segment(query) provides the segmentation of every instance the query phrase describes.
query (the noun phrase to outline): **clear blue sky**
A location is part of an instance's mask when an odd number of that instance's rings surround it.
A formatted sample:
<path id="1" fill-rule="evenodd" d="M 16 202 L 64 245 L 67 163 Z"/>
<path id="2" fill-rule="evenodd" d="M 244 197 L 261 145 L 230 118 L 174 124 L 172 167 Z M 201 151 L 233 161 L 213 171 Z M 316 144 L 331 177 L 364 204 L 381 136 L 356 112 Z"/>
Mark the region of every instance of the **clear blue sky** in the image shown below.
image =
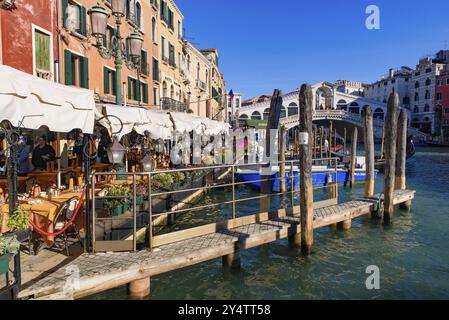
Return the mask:
<path id="1" fill-rule="evenodd" d="M 289 92 L 305 82 L 331 81 L 342 79 L 371 83 L 387 72 L 388 68 L 406 65 L 415 67 L 419 58 L 449 46 L 449 0 L 426 1 L 406 0 L 329 0 L 323 1 L 281 0 L 175 0 L 185 16 L 186 37 L 200 48 L 215 47 L 219 49 L 220 59 L 220 69 L 225 75 L 228 90 L 232 88 L 235 92 L 239 92 L 246 98 L 272 93 L 274 88 Z M 370 3 L 380 7 L 381 30 L 369 30 L 365 28 L 365 9 Z"/>

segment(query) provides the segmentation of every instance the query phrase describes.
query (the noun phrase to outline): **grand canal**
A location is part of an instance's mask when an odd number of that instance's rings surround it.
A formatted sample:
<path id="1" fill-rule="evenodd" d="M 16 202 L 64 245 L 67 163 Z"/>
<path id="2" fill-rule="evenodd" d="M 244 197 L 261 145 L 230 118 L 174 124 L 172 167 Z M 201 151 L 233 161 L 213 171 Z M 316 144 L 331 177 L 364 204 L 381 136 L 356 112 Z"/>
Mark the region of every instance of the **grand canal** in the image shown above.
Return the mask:
<path id="1" fill-rule="evenodd" d="M 446 244 L 449 239 L 449 209 L 447 203 L 449 196 L 449 149 L 421 147 L 407 165 L 408 188 L 418 190 L 411 212 L 397 210 L 392 226 L 384 226 L 382 222 L 363 217 L 354 221 L 352 230 L 344 232 L 324 228 L 315 232 L 314 254 L 308 258 L 302 257 L 298 250 L 289 246 L 287 241 L 283 240 L 264 246 L 242 252 L 242 270 L 235 272 L 223 271 L 221 258 L 152 278 L 152 299 L 419 299 L 449 299 L 449 251 Z M 230 208 L 217 208 L 209 211 L 195 212 L 184 215 L 177 220 L 173 230 L 219 221 L 230 216 Z M 376 265 L 380 270 L 380 290 L 366 290 L 365 283 L 367 276 L 366 267 Z M 89 299 L 127 299 L 126 286 L 91 297 Z M 339 188 L 340 201 L 363 196 L 363 184 L 352 190 Z M 229 198 L 229 192 L 215 192 L 207 195 L 202 201 L 206 203 L 219 203 Z M 257 213 L 258 201 L 242 204 L 237 208 L 240 215 Z M 379 175 L 376 182 L 376 192 L 380 192 L 383 185 L 383 175 Z M 254 191 L 241 188 L 238 192 L 240 197 L 250 196 Z M 282 199 L 274 199 L 272 205 L 277 206 Z"/>

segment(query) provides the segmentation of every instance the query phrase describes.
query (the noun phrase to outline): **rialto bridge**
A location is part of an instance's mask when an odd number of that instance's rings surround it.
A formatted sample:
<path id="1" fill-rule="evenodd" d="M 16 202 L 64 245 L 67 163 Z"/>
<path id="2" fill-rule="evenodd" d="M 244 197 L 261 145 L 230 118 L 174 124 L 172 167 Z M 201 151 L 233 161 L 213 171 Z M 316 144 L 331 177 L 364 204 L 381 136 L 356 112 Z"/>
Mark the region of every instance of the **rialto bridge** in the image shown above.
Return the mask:
<path id="1" fill-rule="evenodd" d="M 370 106 L 374 113 L 374 126 L 376 138 L 381 138 L 387 108 L 386 104 L 359 96 L 344 93 L 336 90 L 336 88 L 333 84 L 326 82 L 322 82 L 312 86 L 314 111 L 313 118 L 314 123 L 320 125 L 325 125 L 332 121 L 341 135 L 343 127 L 362 127 L 362 111 L 364 106 Z M 294 91 L 282 96 L 283 100 L 283 105 L 281 111 L 281 118 L 280 122 L 288 129 L 292 129 L 298 125 L 299 102 L 299 91 Z M 270 108 L 270 100 L 263 102 L 254 104 L 239 109 L 238 115 L 239 119 L 254 119 L 261 120 L 268 119 Z M 409 128 L 411 134 L 417 138 L 421 138 L 422 134 L 416 130 Z"/>

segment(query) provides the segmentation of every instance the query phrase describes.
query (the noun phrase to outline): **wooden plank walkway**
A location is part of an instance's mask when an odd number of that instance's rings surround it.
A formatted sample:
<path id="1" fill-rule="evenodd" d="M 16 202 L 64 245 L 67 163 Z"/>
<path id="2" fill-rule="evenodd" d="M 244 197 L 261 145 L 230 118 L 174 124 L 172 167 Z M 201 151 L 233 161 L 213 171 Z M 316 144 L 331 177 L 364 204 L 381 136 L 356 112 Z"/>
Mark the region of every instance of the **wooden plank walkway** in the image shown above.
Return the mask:
<path id="1" fill-rule="evenodd" d="M 199 263 L 231 254 L 237 250 L 250 248 L 278 240 L 299 232 L 300 216 L 296 211 L 292 216 L 282 216 L 272 217 L 268 220 L 247 224 L 227 230 L 221 230 L 214 232 L 157 247 L 151 252 L 145 251 L 122 253 L 108 253 L 92 255 L 85 254 L 43 279 L 20 292 L 18 298 L 53 299 L 76 299 L 84 297 L 123 285 L 135 280 L 153 276 Z M 369 199 L 359 199 L 336 205 L 315 209 L 314 220 L 314 228 L 320 228 L 370 213 L 375 210 L 375 200 Z M 394 204 L 401 204 L 414 198 L 415 191 L 407 190 L 394 192 Z M 73 281 L 79 273 L 79 282 Z"/>

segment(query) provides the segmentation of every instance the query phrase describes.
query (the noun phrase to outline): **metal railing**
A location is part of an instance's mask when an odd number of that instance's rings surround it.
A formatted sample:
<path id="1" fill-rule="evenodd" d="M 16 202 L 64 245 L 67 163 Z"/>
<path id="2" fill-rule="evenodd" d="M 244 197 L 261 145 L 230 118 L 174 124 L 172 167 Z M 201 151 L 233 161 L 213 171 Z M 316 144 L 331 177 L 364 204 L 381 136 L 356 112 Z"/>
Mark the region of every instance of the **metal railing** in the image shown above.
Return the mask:
<path id="1" fill-rule="evenodd" d="M 290 209 L 295 207 L 295 197 L 299 192 L 299 160 L 289 160 L 277 163 L 285 166 L 285 175 L 281 176 L 279 170 L 255 179 L 240 181 L 236 181 L 236 174 L 244 172 L 245 167 L 260 173 L 260 169 L 267 164 L 261 163 L 225 165 L 201 167 L 138 173 L 113 172 L 105 173 L 94 173 L 91 180 L 92 190 L 96 190 L 97 178 L 109 178 L 120 176 L 123 180 L 117 180 L 115 184 L 123 183 L 128 186 L 130 193 L 125 196 L 98 196 L 93 191 L 92 200 L 92 214 L 93 252 L 116 251 L 137 251 L 137 228 L 145 231 L 149 249 L 153 249 L 155 230 L 154 220 L 160 218 L 168 218 L 177 214 L 215 208 L 225 206 L 231 206 L 231 214 L 229 218 L 233 220 L 239 218 L 236 207 L 239 203 L 282 196 L 289 196 Z M 171 198 L 178 196 L 190 195 L 197 192 L 217 190 L 229 187 L 232 191 L 231 199 L 216 203 L 188 206 L 184 208 L 176 206 L 157 212 L 155 208 L 157 200 Z M 184 188 L 178 186 L 170 190 L 155 190 L 153 183 L 158 175 L 174 173 L 181 173 L 185 174 L 198 172 L 203 173 L 200 187 L 195 187 L 193 178 L 192 184 Z M 340 169 L 337 158 L 312 159 L 319 164 L 327 163 L 326 168 L 321 171 L 326 173 L 326 180 L 314 184 L 314 190 L 329 188 L 329 199 L 338 199 L 338 173 Z M 110 199 L 126 199 L 131 204 L 131 208 L 121 216 L 112 217 L 103 206 L 103 210 L 98 210 L 99 200 L 107 200 Z M 238 197 L 236 189 L 243 186 L 260 184 L 264 182 L 269 182 L 271 186 L 269 194 L 260 194 L 256 196 Z M 231 174 L 231 179 L 218 184 L 216 180 L 208 181 L 208 175 L 215 174 L 217 170 L 222 174 Z M 128 232 L 116 241 L 107 233 L 131 229 L 132 237 Z M 138 184 L 146 186 L 145 199 L 139 205 L 136 200 L 143 194 L 137 195 Z M 285 192 L 279 192 L 273 191 L 273 187 L 285 183 Z M 103 240 L 98 240 L 98 234 L 103 234 Z M 140 227 L 138 227 L 138 218 L 142 220 Z M 106 230 L 109 225 L 111 230 Z M 110 236 L 110 240 L 105 239 Z"/>
<path id="2" fill-rule="evenodd" d="M 161 98 L 161 102 L 162 110 L 174 111 L 179 112 L 187 112 L 189 108 L 188 104 L 175 100 L 171 98 L 166 97 L 162 97 L 164 98 Z"/>
<path id="3" fill-rule="evenodd" d="M 197 87 L 204 91 L 207 91 L 207 84 L 204 82 L 198 79 L 196 82 Z"/>

